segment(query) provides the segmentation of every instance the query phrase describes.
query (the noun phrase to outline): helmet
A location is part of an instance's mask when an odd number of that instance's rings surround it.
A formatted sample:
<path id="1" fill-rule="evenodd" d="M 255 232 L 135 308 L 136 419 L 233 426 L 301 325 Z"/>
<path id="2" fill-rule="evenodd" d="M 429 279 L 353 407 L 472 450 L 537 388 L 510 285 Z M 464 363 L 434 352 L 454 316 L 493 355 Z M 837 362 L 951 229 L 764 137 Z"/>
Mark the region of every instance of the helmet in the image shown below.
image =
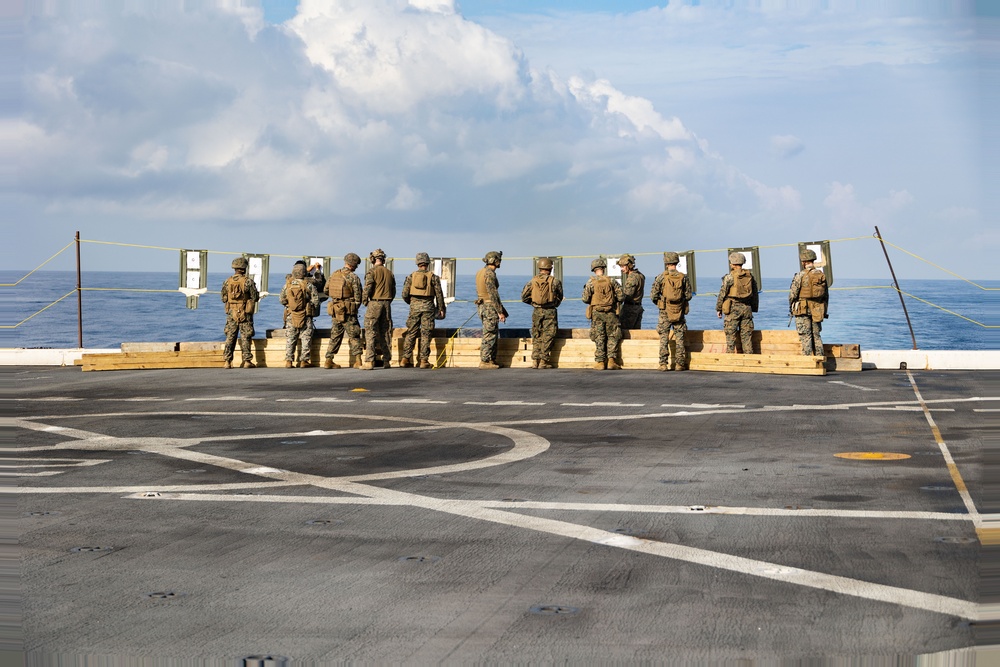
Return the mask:
<path id="1" fill-rule="evenodd" d="M 424 252 L 419 252 L 415 258 L 415 262 L 418 266 L 423 264 L 428 266 L 430 263 L 430 258 L 428 253 Z"/>
<path id="2" fill-rule="evenodd" d="M 538 269 L 542 269 L 551 270 L 553 267 L 553 263 L 552 259 L 547 257 L 543 257 L 538 260 L 537 265 Z"/>
<path id="3" fill-rule="evenodd" d="M 307 264 L 305 260 L 301 259 L 300 259 L 295 262 L 293 266 L 293 270 L 294 270 L 294 266 L 296 266 L 300 265 L 307 268 Z"/>
<path id="4" fill-rule="evenodd" d="M 617 263 L 620 266 L 635 266 L 635 257 L 629 254 L 623 254 L 619 259 Z"/>
<path id="5" fill-rule="evenodd" d="M 806 249 L 801 251 L 799 257 L 801 261 L 816 261 L 817 255 L 814 250 L 810 249 Z"/>
<path id="6" fill-rule="evenodd" d="M 293 267 L 291 274 L 293 278 L 297 279 L 301 279 L 305 278 L 306 274 L 306 266 L 302 263 L 296 263 Z"/>
<path id="7" fill-rule="evenodd" d="M 243 257 L 238 257 L 233 260 L 231 266 L 235 269 L 242 269 L 246 270 L 249 265 L 247 258 Z"/>
<path id="8" fill-rule="evenodd" d="M 375 250 L 370 253 L 370 259 L 373 263 L 377 259 L 385 260 L 386 256 L 385 252 L 380 248 Z"/>
<path id="9" fill-rule="evenodd" d="M 605 257 L 600 257 L 592 261 L 591 266 L 591 272 L 598 268 L 605 268 L 606 270 L 607 264 Z"/>
<path id="10" fill-rule="evenodd" d="M 352 253 L 347 253 L 344 257 L 345 264 L 349 265 L 353 268 L 357 268 L 361 263 L 361 259 L 356 253 L 350 252 Z"/>
<path id="11" fill-rule="evenodd" d="M 490 251 L 486 253 L 483 259 L 484 263 L 488 265 L 491 264 L 499 266 L 501 262 L 502 258 L 502 251 Z"/>
<path id="12" fill-rule="evenodd" d="M 730 264 L 735 265 L 739 265 L 741 266 L 745 264 L 746 258 L 744 254 L 739 252 L 734 252 L 729 255 L 728 259 Z"/>
<path id="13" fill-rule="evenodd" d="M 679 253 L 668 251 L 663 253 L 663 260 L 665 265 L 669 264 L 673 264 L 675 265 L 679 263 Z"/>

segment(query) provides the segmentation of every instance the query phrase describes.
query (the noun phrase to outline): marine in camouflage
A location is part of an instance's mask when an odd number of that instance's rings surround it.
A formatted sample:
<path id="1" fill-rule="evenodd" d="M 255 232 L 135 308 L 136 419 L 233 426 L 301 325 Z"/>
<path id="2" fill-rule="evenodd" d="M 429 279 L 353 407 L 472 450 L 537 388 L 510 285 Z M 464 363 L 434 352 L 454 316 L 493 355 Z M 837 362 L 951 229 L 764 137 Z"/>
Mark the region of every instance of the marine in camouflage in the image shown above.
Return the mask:
<path id="1" fill-rule="evenodd" d="M 622 329 L 641 329 L 644 310 L 642 303 L 645 281 L 645 275 L 635 268 L 626 273 L 623 270 L 622 281 L 623 300 L 619 320 Z"/>
<path id="2" fill-rule="evenodd" d="M 345 299 L 331 299 L 328 309 L 332 318 L 329 341 L 324 358 L 332 364 L 335 355 L 339 352 L 345 333 L 348 339 L 349 351 L 352 359 L 359 359 L 362 355 L 363 349 L 361 337 L 361 328 L 357 313 L 362 302 L 363 287 L 360 279 L 349 265 L 338 270 L 343 274 L 344 280 L 350 285 L 353 296 Z M 346 308 L 348 301 L 352 307 Z"/>
<path id="3" fill-rule="evenodd" d="M 366 344 L 364 355 L 365 365 L 370 368 L 378 351 L 385 366 L 392 358 L 391 346 L 393 327 L 391 304 L 396 292 L 394 277 L 383 264 L 377 263 L 366 273 L 363 302 L 366 306 L 364 321 L 364 329 Z M 386 277 L 384 298 L 375 298 L 378 287 L 376 277 L 380 271 Z M 380 249 L 371 254 L 372 260 L 384 260 L 385 254 Z"/>
<path id="4" fill-rule="evenodd" d="M 753 313 L 756 309 L 758 304 L 758 291 L 756 280 L 751 276 L 752 292 L 751 296 L 744 299 L 739 299 L 727 296 L 734 283 L 734 275 L 731 271 L 723 277 L 719 294 L 717 299 L 716 310 L 719 315 L 724 315 L 724 321 L 723 328 L 726 338 L 727 353 L 736 353 L 738 340 L 740 344 L 740 350 L 745 354 L 753 354 L 752 336 L 754 331 Z M 730 313 L 724 314 L 724 309 L 728 300 Z"/>
<path id="5" fill-rule="evenodd" d="M 234 357 L 235 346 L 238 337 L 243 363 L 253 363 L 253 354 L 252 339 L 255 334 L 252 308 L 246 313 L 244 318 L 239 322 L 230 314 L 228 304 L 229 286 L 231 280 L 243 274 L 239 273 L 225 280 L 221 290 L 222 302 L 226 305 L 227 317 L 224 329 L 225 340 L 223 352 L 223 358 L 226 363 L 231 363 Z M 253 304 L 259 300 L 259 293 L 252 278 L 247 276 L 245 285 L 246 303 Z M 247 263 L 245 258 L 237 258 L 233 263 L 234 267 L 243 260 L 241 265 L 245 268 Z"/>
<path id="6" fill-rule="evenodd" d="M 621 286 L 616 280 L 610 280 L 614 302 L 607 312 L 593 308 L 591 314 L 590 338 L 595 344 L 595 362 L 602 363 L 615 360 L 621 341 L 621 329 L 617 311 L 619 304 L 623 302 L 624 294 Z M 590 304 L 594 294 L 595 276 L 584 285 L 582 296 L 583 303 Z M 592 263 L 592 270 L 597 260 Z"/>
<path id="7" fill-rule="evenodd" d="M 532 302 L 532 283 L 534 279 L 527 282 L 522 290 L 521 300 L 525 303 L 533 306 L 532 321 L 532 353 L 533 367 L 551 366 L 551 349 L 558 332 L 558 316 L 557 309 L 564 297 L 562 282 L 558 279 L 552 276 L 551 281 L 552 301 L 545 304 L 536 304 Z M 550 275 L 546 272 L 540 275 Z"/>
<path id="8" fill-rule="evenodd" d="M 827 312 L 829 293 L 825 291 L 823 297 L 807 299 L 801 310 L 801 314 L 795 314 L 795 326 L 799 337 L 803 356 L 825 356 L 821 335 L 823 318 L 828 316 Z M 789 291 L 789 304 L 790 312 L 795 312 L 795 303 L 800 300 L 800 294 L 803 282 L 808 279 L 808 274 L 812 271 L 820 271 L 813 268 L 812 263 L 816 256 L 814 251 L 808 251 L 812 255 L 803 254 L 802 262 L 810 262 L 808 266 L 794 276 Z"/>
<path id="9" fill-rule="evenodd" d="M 285 332 L 286 341 L 285 356 L 285 362 L 294 362 L 296 350 L 298 346 L 300 364 L 309 365 L 311 361 L 311 353 L 312 339 L 315 331 L 313 315 L 308 314 L 318 312 L 320 296 L 310 278 L 305 275 L 305 267 L 297 265 L 293 270 L 292 280 L 299 280 L 303 282 L 307 298 L 306 307 L 306 313 L 302 326 L 295 326 L 294 319 L 290 314 L 286 321 Z M 279 296 L 279 302 L 283 305 L 288 305 L 288 291 L 291 286 L 291 279 L 283 287 Z"/>
<path id="10" fill-rule="evenodd" d="M 666 270 L 655 278 L 651 287 L 650 300 L 658 305 L 663 295 L 663 285 L 665 281 L 665 274 L 683 276 L 682 285 L 682 302 L 680 306 L 680 317 L 671 323 L 667 308 L 660 308 L 659 313 L 657 331 L 659 335 L 659 365 L 661 369 L 671 368 L 669 346 L 670 334 L 673 333 L 674 345 L 673 369 L 685 370 L 688 368 L 688 357 L 686 347 L 686 338 L 687 328 L 685 315 L 688 309 L 688 304 L 694 295 L 691 284 L 686 275 L 681 273 L 674 268 Z"/>
<path id="11" fill-rule="evenodd" d="M 427 297 L 411 294 L 411 287 L 413 279 L 413 274 L 408 275 L 404 282 L 402 297 L 410 306 L 403 343 L 402 359 L 412 360 L 413 350 L 419 335 L 418 362 L 429 362 L 432 334 L 435 327 L 435 319 L 446 317 L 446 307 L 440 279 L 436 274 L 430 273 L 432 296 Z"/>
<path id="12" fill-rule="evenodd" d="M 487 363 L 495 363 L 498 349 L 500 315 L 502 312 L 506 316 L 499 294 L 499 281 L 496 273 L 487 266 L 480 270 L 483 281 L 485 285 L 486 295 L 478 305 L 478 313 L 482 323 L 482 339 L 480 351 L 480 361 Z M 495 253 L 489 253 L 484 259 L 496 261 Z"/>

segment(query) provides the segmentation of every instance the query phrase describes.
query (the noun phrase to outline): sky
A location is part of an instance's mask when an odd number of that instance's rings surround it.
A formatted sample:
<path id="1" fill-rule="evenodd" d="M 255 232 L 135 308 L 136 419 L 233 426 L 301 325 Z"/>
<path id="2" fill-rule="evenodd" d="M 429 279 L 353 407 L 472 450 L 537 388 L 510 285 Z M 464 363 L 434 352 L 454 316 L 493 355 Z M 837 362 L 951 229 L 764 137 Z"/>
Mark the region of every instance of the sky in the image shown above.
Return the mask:
<path id="1" fill-rule="evenodd" d="M 0 8 L 3 59 L 0 134 L 4 168 L 0 198 L 8 242 L 0 245 L 0 268 L 29 271 L 81 233 L 82 238 L 130 245 L 84 244 L 84 266 L 90 270 L 177 270 L 178 253 L 135 246 L 336 257 L 381 248 L 407 267 L 418 250 L 436 256 L 476 258 L 495 248 L 509 257 L 637 254 L 647 275 L 661 270 L 659 253 L 759 245 L 764 276 L 788 276 L 797 268 L 792 243 L 825 239 L 857 239 L 832 245 L 838 277 L 886 277 L 882 251 L 871 238 L 876 224 L 887 241 L 970 279 L 998 279 L 998 137 L 988 118 L 998 113 L 999 18 L 991 3 L 920 0 L 709 0 L 681 2 L 572 0 L 121 0 L 23 0 Z M 890 250 L 900 277 L 951 278 L 906 254 Z M 725 253 L 697 258 L 715 279 L 725 270 Z M 586 259 L 567 261 L 568 273 L 587 273 Z M 231 258 L 210 256 L 210 268 L 224 272 Z M 71 268 L 69 252 L 47 268 Z M 477 263 L 464 262 L 458 271 L 471 274 Z"/>

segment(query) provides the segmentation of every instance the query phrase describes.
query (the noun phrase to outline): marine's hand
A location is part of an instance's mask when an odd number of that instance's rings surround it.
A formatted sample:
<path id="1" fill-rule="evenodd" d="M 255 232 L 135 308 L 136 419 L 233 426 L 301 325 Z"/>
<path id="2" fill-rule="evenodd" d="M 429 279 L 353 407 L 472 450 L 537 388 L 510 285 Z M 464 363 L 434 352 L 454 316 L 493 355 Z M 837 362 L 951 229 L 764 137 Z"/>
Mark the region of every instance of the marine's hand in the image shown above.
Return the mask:
<path id="1" fill-rule="evenodd" d="M 501 312 L 498 316 L 500 322 L 503 323 L 506 321 L 507 317 L 502 313 Z"/>
<path id="2" fill-rule="evenodd" d="M 722 315 L 721 311 L 717 311 L 717 317 L 720 319 L 722 319 L 723 315 Z"/>

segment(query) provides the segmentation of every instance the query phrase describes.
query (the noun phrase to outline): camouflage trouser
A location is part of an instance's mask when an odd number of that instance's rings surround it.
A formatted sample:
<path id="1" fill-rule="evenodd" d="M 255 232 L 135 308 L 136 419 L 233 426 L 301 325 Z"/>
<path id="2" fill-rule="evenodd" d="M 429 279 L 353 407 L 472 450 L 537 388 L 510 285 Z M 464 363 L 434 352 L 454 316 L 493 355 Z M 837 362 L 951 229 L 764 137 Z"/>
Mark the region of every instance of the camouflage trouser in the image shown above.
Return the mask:
<path id="1" fill-rule="evenodd" d="M 617 314 L 613 312 L 602 312 L 594 310 L 592 314 L 590 337 L 595 344 L 595 361 L 600 362 L 616 358 L 621 339 L 621 330 Z"/>
<path id="2" fill-rule="evenodd" d="M 412 359 L 412 355 L 418 335 L 420 340 L 418 354 L 419 361 L 428 361 L 430 354 L 430 345 L 432 334 L 435 324 L 435 312 L 433 300 L 423 299 L 416 297 L 411 297 L 411 308 L 406 323 L 407 328 L 403 343 L 402 358 Z"/>
<path id="3" fill-rule="evenodd" d="M 327 359 L 332 360 L 339 350 L 345 333 L 348 338 L 350 355 L 353 357 L 358 357 L 362 355 L 361 332 L 361 328 L 358 319 L 356 315 L 350 315 L 346 322 L 341 322 L 334 318 L 331 324 L 330 337 L 325 357 Z"/>
<path id="4" fill-rule="evenodd" d="M 736 349 L 737 337 L 741 342 L 741 349 L 744 354 L 753 354 L 752 336 L 754 329 L 752 310 L 749 305 L 733 300 L 731 313 L 724 316 L 724 330 L 726 338 L 727 353 L 735 353 Z"/>
<path id="5" fill-rule="evenodd" d="M 621 329 L 641 329 L 642 318 L 644 311 L 643 307 L 639 304 L 623 304 L 619 318 Z"/>
<path id="6" fill-rule="evenodd" d="M 803 355 L 810 356 L 824 356 L 823 344 L 821 338 L 822 322 L 813 322 L 811 315 L 795 316 L 796 330 L 799 336 L 802 348 Z"/>
<path id="7" fill-rule="evenodd" d="M 314 330 L 313 318 L 307 316 L 304 327 L 295 327 L 290 322 L 286 325 L 285 330 L 286 343 L 285 348 L 285 361 L 295 361 L 295 350 L 297 343 L 300 343 L 299 359 L 304 362 L 310 362 L 311 358 L 311 344 Z"/>
<path id="8" fill-rule="evenodd" d="M 237 336 L 239 333 L 239 342 L 243 361 L 253 361 L 253 350 L 251 340 L 255 333 L 252 317 L 248 317 L 245 321 L 238 323 L 231 317 L 227 315 L 224 331 L 226 337 L 223 354 L 224 361 L 232 361 L 234 356 L 234 352 Z"/>
<path id="9" fill-rule="evenodd" d="M 497 356 L 498 340 L 499 316 L 495 306 L 485 303 L 478 306 L 479 315 L 482 322 L 482 339 L 480 353 L 481 362 L 494 362 Z"/>
<path id="10" fill-rule="evenodd" d="M 532 324 L 532 359 L 549 362 L 552 344 L 557 334 L 558 326 L 557 308 L 547 308 L 533 307 Z"/>
<path id="11" fill-rule="evenodd" d="M 368 303 L 365 314 L 364 323 L 366 346 L 364 356 L 365 362 L 374 362 L 376 347 L 381 354 L 383 361 L 391 361 L 391 342 L 393 327 L 391 315 L 391 301 L 377 301 L 373 300 Z"/>
<path id="12" fill-rule="evenodd" d="M 674 368 L 687 368 L 687 356 L 685 340 L 687 329 L 686 322 L 683 318 L 679 321 L 670 323 L 666 310 L 660 310 L 657 331 L 660 337 L 659 352 L 659 364 L 666 366 L 669 362 L 669 350 L 668 343 L 670 330 L 673 330 L 675 343 Z"/>

